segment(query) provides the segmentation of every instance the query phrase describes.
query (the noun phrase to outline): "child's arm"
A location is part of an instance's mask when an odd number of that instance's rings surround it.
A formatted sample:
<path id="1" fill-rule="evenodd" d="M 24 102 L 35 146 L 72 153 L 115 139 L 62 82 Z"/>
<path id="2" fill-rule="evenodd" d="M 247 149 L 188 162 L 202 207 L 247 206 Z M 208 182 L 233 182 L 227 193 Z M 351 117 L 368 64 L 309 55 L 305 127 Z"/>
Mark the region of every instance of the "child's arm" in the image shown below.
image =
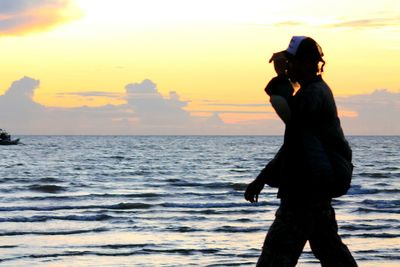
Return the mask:
<path id="1" fill-rule="evenodd" d="M 265 91 L 270 97 L 270 102 L 272 106 L 280 118 L 286 123 L 290 122 L 291 117 L 291 113 L 289 105 L 289 102 L 293 94 L 294 90 L 288 78 L 284 75 L 279 75 L 273 78 L 266 86 Z"/>

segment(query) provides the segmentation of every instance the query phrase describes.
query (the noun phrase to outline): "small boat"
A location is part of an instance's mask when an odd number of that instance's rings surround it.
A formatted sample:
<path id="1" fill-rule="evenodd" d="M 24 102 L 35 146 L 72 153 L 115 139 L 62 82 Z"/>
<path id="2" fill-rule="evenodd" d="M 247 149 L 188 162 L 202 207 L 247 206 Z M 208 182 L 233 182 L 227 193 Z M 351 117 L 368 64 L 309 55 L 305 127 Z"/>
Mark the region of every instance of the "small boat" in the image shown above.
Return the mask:
<path id="1" fill-rule="evenodd" d="M 9 134 L 5 131 L 1 129 L 0 130 L 0 145 L 17 145 L 19 143 L 20 139 L 13 139 L 12 141 L 10 134 Z"/>
<path id="2" fill-rule="evenodd" d="M 17 145 L 19 143 L 20 139 L 18 138 L 19 139 L 9 140 L 0 140 L 0 145 Z"/>

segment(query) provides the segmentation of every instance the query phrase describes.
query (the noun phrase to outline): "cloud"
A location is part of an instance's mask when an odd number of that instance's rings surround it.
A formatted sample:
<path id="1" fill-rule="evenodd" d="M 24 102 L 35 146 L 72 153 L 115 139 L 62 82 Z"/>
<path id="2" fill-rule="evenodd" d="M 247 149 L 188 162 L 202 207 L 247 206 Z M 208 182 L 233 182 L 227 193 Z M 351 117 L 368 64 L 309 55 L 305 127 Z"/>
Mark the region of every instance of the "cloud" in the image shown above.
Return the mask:
<path id="1" fill-rule="evenodd" d="M 171 91 L 166 97 L 160 93 L 155 83 L 147 79 L 137 83 L 130 83 L 125 86 L 125 93 L 115 95 L 125 100 L 123 104 L 94 107 L 63 108 L 43 106 L 33 101 L 34 92 L 39 88 L 40 81 L 29 77 L 24 77 L 14 82 L 0 98 L 0 128 L 4 128 L 14 134 L 90 134 L 94 135 L 103 134 L 145 135 L 149 134 L 180 135 L 188 134 L 247 135 L 282 135 L 284 131 L 284 125 L 272 111 L 254 111 L 250 109 L 259 107 L 259 104 L 245 104 L 205 102 L 211 105 L 204 111 L 188 110 L 188 100 L 182 100 L 177 92 Z M 346 134 L 368 134 L 372 135 L 385 134 L 400 135 L 400 126 L 397 122 L 400 111 L 400 92 L 392 92 L 381 89 L 369 94 L 357 95 L 346 97 L 336 97 L 337 103 L 342 115 L 341 120 Z M 114 93 L 95 92 L 76 92 L 77 95 L 96 97 L 113 96 Z M 225 106 L 230 106 L 230 110 L 217 110 Z M 70 93 L 65 93 L 62 97 L 67 97 Z"/>
<path id="2" fill-rule="evenodd" d="M 2 113 L 2 117 L 6 115 L 11 118 L 22 116 L 28 116 L 33 114 L 30 112 L 38 112 L 43 111 L 44 107 L 32 101 L 33 94 L 35 89 L 39 86 L 40 82 L 39 80 L 35 80 L 28 77 L 24 77 L 17 81 L 13 82 L 10 88 L 6 92 L 0 99 L 0 103 L 1 109 L 6 110 L 14 111 Z"/>
<path id="3" fill-rule="evenodd" d="M 356 29 L 383 28 L 394 27 L 398 28 L 400 24 L 400 17 L 391 17 L 381 18 L 378 17 L 374 18 L 370 18 L 348 19 L 336 19 L 331 22 L 311 21 L 307 18 L 301 18 L 294 20 L 284 20 L 278 21 L 271 23 L 261 23 L 256 25 L 262 26 L 271 27 L 290 27 L 288 28 L 297 27 L 312 27 L 335 28 L 347 28 Z"/>
<path id="4" fill-rule="evenodd" d="M 32 32 L 43 31 L 77 17 L 79 13 L 73 5 L 73 0 L 0 0 L 0 35 L 21 35 Z"/>
<path id="5" fill-rule="evenodd" d="M 270 26 L 283 27 L 288 27 L 301 26 L 305 26 L 306 24 L 306 23 L 302 21 L 288 20 L 286 21 L 280 21 L 273 24 Z"/>
<path id="6" fill-rule="evenodd" d="M 369 94 L 364 94 L 345 97 L 338 97 L 337 101 L 339 109 L 343 109 L 349 111 L 353 111 L 353 116 L 346 116 L 342 118 L 342 123 L 346 133 L 352 134 L 373 135 L 396 135 L 400 134 L 399 113 L 400 115 L 400 92 L 391 92 L 385 89 L 379 89 Z"/>
<path id="7" fill-rule="evenodd" d="M 298 20 L 283 20 L 272 22 L 266 23 L 268 22 L 249 23 L 245 23 L 248 25 L 266 27 L 273 27 L 271 28 L 278 27 L 292 27 L 309 26 L 309 25 L 304 19 L 304 21 L 300 19 Z"/>
<path id="8" fill-rule="evenodd" d="M 25 76 L 11 85 L 4 95 L 0 96 L 0 128 L 4 128 L 14 133 L 23 134 L 191 134 L 195 133 L 204 134 L 210 134 L 224 123 L 217 115 L 206 117 L 193 116 L 183 108 L 187 106 L 188 101 L 182 101 L 177 93 L 172 90 L 166 98 L 159 92 L 155 83 L 149 80 L 145 80 L 140 83 L 132 83 L 127 85 L 125 94 L 117 96 L 125 99 L 125 104 L 96 107 L 60 108 L 43 106 L 33 101 L 34 91 L 39 87 L 40 81 Z M 82 96 L 112 96 L 107 93 L 95 92 L 76 93 Z M 69 93 L 60 95 L 65 98 Z"/>
<path id="9" fill-rule="evenodd" d="M 115 98 L 119 98 L 124 96 L 119 93 L 117 93 L 98 91 L 83 91 L 81 92 L 72 92 L 60 93 L 56 93 L 57 97 L 67 97 L 71 96 L 86 97 L 100 97 Z"/>
<path id="10" fill-rule="evenodd" d="M 233 114 L 260 114 L 275 113 L 271 111 L 261 111 L 243 110 L 236 110 L 232 109 L 230 110 L 218 110 L 214 111 L 217 112 L 220 114 L 228 113 Z M 191 112 L 202 113 L 210 112 L 210 110 L 191 110 Z M 265 103 L 264 106 L 267 106 Z"/>
<path id="11" fill-rule="evenodd" d="M 393 18 L 369 18 L 365 19 L 347 20 L 337 22 L 329 24 L 323 25 L 326 27 L 355 28 L 376 28 L 395 27 L 399 27 L 400 23 L 400 17 L 397 17 Z"/>
<path id="12" fill-rule="evenodd" d="M 267 105 L 265 104 L 251 104 L 253 103 L 247 104 L 230 103 L 207 103 L 208 106 L 215 106 L 232 107 L 264 107 Z"/>
<path id="13" fill-rule="evenodd" d="M 90 133 L 90 128 L 102 129 L 106 127 L 107 123 L 111 122 L 114 117 L 123 118 L 128 113 L 120 108 L 113 106 L 104 106 L 96 109 L 84 107 L 68 109 L 47 107 L 39 104 L 32 100 L 35 91 L 40 86 L 40 81 L 27 77 L 14 82 L 0 98 L 0 128 L 5 128 L 13 133 L 28 134 L 69 134 Z"/>
<path id="14" fill-rule="evenodd" d="M 128 105 L 132 106 L 140 120 L 143 124 L 158 125 L 182 125 L 180 124 L 191 122 L 191 117 L 189 112 L 183 110 L 183 107 L 187 106 L 187 102 L 180 100 L 179 95 L 175 92 L 170 92 L 169 98 L 165 98 L 157 91 L 156 84 L 147 79 L 140 83 L 129 84 L 125 87 L 126 91 Z"/>

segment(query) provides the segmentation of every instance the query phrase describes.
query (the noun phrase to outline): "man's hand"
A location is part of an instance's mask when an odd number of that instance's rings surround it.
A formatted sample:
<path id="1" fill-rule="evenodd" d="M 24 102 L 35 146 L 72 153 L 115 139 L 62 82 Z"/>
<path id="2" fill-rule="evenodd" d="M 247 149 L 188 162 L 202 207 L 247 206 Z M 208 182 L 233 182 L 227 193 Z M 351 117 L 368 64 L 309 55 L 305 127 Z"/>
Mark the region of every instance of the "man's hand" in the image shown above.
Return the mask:
<path id="1" fill-rule="evenodd" d="M 258 196 L 264 187 L 264 183 L 256 179 L 247 186 L 244 196 L 246 200 L 252 203 L 258 202 Z"/>
<path id="2" fill-rule="evenodd" d="M 282 52 L 273 53 L 272 57 L 270 58 L 269 63 L 273 62 L 274 63 L 274 67 L 277 74 L 278 75 L 284 75 L 286 74 L 287 66 L 287 59 L 285 53 L 285 51 L 280 51 Z"/>

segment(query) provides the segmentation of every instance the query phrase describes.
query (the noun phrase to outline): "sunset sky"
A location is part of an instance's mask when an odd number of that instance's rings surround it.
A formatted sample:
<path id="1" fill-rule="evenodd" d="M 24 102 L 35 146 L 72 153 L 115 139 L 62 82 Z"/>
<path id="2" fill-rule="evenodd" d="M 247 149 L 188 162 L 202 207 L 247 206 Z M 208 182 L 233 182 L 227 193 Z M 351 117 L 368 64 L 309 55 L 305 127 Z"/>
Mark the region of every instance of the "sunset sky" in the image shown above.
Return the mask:
<path id="1" fill-rule="evenodd" d="M 263 91 L 266 82 L 274 76 L 273 67 L 267 62 L 272 53 L 286 48 L 292 35 L 310 35 L 322 46 L 327 63 L 324 76 L 335 94 L 345 130 L 351 134 L 400 134 L 398 115 L 400 110 L 400 0 L 365 1 L 355 0 L 314 1 L 308 0 L 252 1 L 238 0 L 168 0 L 74 0 L 0 0 L 0 96 L 0 127 L 22 134 L 203 134 L 282 134 L 282 126 L 273 112 Z M 102 117 L 107 119 L 91 126 L 84 120 Z M 116 125 L 106 133 L 101 130 L 104 125 L 112 126 Z M 72 132 L 67 125 L 76 125 Z M 163 114 L 172 120 L 162 120 Z M 71 119 L 81 120 L 77 125 Z M 61 125 L 53 124 L 57 120 Z"/>

